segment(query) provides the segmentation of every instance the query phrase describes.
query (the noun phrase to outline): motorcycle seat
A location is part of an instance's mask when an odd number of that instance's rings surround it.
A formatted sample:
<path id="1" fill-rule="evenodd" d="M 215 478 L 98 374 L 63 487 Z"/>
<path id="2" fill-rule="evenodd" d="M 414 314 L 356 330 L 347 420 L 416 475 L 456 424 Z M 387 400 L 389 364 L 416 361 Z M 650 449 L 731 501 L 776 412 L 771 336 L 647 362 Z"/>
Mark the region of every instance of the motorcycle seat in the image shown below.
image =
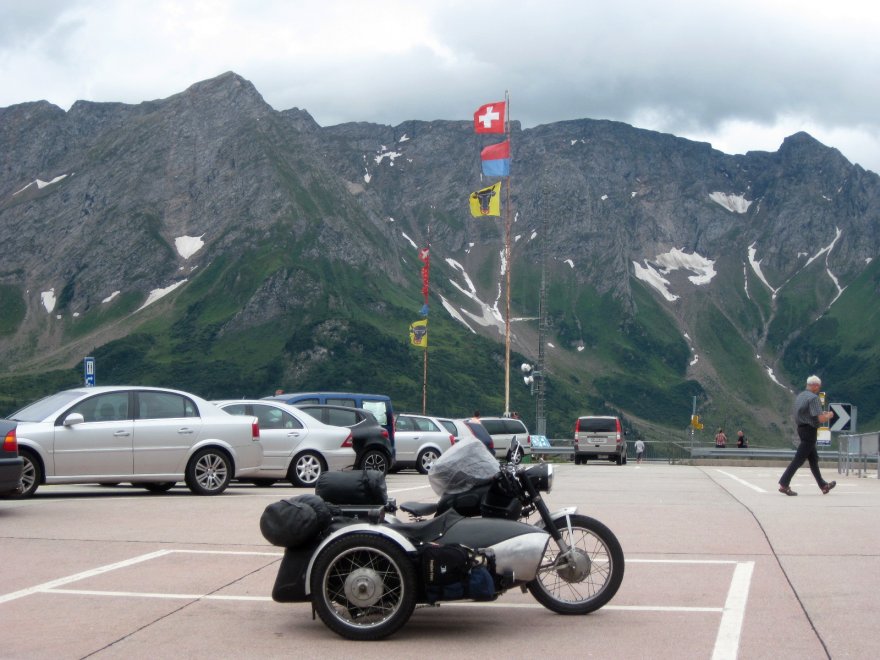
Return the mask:
<path id="1" fill-rule="evenodd" d="M 444 536 L 448 529 L 464 517 L 453 510 L 449 510 L 436 517 L 421 521 L 404 523 L 405 522 L 389 523 L 392 528 L 414 541 L 427 542 L 436 541 Z"/>
<path id="2" fill-rule="evenodd" d="M 436 502 L 432 503 L 412 502 L 405 502 L 399 505 L 399 508 L 409 514 L 416 517 L 423 518 L 436 514 L 438 506 Z"/>

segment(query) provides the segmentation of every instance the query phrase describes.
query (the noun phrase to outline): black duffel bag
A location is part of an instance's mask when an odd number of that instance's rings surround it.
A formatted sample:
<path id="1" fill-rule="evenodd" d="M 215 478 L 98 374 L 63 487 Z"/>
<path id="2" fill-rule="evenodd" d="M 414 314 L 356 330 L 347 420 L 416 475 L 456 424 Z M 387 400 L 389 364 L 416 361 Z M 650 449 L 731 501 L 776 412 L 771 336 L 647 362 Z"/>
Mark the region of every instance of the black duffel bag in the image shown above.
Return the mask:
<path id="1" fill-rule="evenodd" d="M 333 513 L 330 507 L 318 496 L 306 494 L 273 503 L 267 506 L 260 519 L 260 529 L 265 539 L 274 545 L 289 548 L 301 547 L 313 541 L 319 533 L 330 525 Z"/>
<path id="2" fill-rule="evenodd" d="M 325 471 L 318 478 L 315 489 L 315 494 L 322 498 L 325 502 L 340 505 L 385 505 L 387 501 L 387 491 L 384 473 L 374 470 L 361 470 L 359 471 Z"/>

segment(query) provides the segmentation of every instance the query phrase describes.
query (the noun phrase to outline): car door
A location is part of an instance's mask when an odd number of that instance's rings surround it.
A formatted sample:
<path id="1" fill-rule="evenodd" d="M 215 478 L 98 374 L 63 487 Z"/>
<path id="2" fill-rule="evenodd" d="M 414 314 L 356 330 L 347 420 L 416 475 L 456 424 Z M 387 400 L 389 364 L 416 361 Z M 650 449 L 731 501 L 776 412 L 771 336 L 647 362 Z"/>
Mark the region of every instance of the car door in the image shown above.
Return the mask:
<path id="1" fill-rule="evenodd" d="M 136 416 L 134 423 L 134 439 L 133 446 L 135 475 L 183 474 L 187 456 L 191 447 L 196 444 L 201 434 L 202 424 L 196 404 L 189 398 L 173 392 L 135 390 Z"/>
<path id="2" fill-rule="evenodd" d="M 263 449 L 263 464 L 262 469 L 277 471 L 281 477 L 286 475 L 289 463 L 297 448 L 307 438 L 308 432 L 301 421 L 288 412 L 271 405 L 254 403 L 252 414 L 258 418 L 260 430 L 260 438 Z"/>
<path id="3" fill-rule="evenodd" d="M 104 475 L 121 476 L 131 475 L 133 470 L 133 423 L 129 410 L 129 391 L 119 391 L 99 394 L 81 401 L 69 409 L 58 419 L 54 428 L 53 454 L 54 458 L 54 476 L 100 476 Z M 64 426 L 64 419 L 75 413 L 82 415 L 83 422 Z"/>
<path id="4" fill-rule="evenodd" d="M 415 420 L 410 416 L 401 414 L 397 416 L 396 423 L 395 445 L 396 447 L 396 460 L 400 462 L 414 462 L 416 458 L 416 451 L 420 440 L 421 434 L 417 427 Z"/>

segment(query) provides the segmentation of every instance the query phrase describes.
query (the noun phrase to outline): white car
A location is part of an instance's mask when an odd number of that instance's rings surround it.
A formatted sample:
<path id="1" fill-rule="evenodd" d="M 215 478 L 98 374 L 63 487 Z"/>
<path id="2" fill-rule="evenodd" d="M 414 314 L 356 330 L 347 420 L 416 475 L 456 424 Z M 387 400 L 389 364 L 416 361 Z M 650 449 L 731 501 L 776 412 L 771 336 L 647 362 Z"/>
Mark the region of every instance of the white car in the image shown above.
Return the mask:
<path id="1" fill-rule="evenodd" d="M 350 428 L 325 424 L 293 406 L 274 400 L 230 400 L 214 402 L 218 407 L 231 414 L 257 417 L 259 421 L 263 451 L 263 463 L 257 473 L 249 475 L 248 479 L 259 486 L 270 486 L 280 480 L 287 480 L 297 487 L 314 487 L 322 472 L 351 468 L 355 463 L 356 457 Z"/>
<path id="2" fill-rule="evenodd" d="M 454 444 L 456 439 L 454 435 L 444 428 L 437 419 L 427 416 L 411 414 L 400 414 L 396 416 L 395 431 L 395 461 L 392 469 L 396 470 L 409 467 L 415 467 L 421 474 L 427 474 L 432 464 L 443 452 Z"/>
<path id="3" fill-rule="evenodd" d="M 33 403 L 9 416 L 19 423 L 16 430 L 20 454 L 24 460 L 23 497 L 32 496 L 40 484 L 132 482 L 154 492 L 164 492 L 183 480 L 192 492 L 201 495 L 217 495 L 224 491 L 233 477 L 241 478 L 256 473 L 262 461 L 259 427 L 255 418 L 241 419 L 224 413 L 207 401 L 189 393 L 168 389 L 128 386 L 79 387 L 56 393 Z"/>

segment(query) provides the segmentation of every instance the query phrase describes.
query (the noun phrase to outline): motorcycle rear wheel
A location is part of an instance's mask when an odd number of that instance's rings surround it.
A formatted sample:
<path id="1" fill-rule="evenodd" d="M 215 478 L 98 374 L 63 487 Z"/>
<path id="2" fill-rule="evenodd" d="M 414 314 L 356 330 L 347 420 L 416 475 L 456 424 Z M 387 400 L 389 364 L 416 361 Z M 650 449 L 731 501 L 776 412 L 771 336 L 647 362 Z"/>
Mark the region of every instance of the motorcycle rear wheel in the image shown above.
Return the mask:
<path id="1" fill-rule="evenodd" d="M 416 571 L 413 563 L 402 549 L 393 541 L 371 534 L 353 534 L 341 538 L 327 546 L 315 560 L 311 578 L 311 596 L 314 608 L 327 627 L 345 638 L 361 641 L 382 639 L 394 633 L 408 621 L 416 605 Z"/>
<path id="2" fill-rule="evenodd" d="M 624 573 L 624 555 L 619 542 L 613 533 L 602 523 L 589 517 L 575 514 L 570 516 L 571 535 L 564 517 L 554 521 L 566 542 L 577 552 L 577 564 L 571 569 L 560 563 L 560 552 L 556 543 L 551 539 L 544 553 L 537 577 L 526 585 L 536 600 L 549 609 L 560 614 L 588 614 L 607 604 L 620 588 Z"/>

